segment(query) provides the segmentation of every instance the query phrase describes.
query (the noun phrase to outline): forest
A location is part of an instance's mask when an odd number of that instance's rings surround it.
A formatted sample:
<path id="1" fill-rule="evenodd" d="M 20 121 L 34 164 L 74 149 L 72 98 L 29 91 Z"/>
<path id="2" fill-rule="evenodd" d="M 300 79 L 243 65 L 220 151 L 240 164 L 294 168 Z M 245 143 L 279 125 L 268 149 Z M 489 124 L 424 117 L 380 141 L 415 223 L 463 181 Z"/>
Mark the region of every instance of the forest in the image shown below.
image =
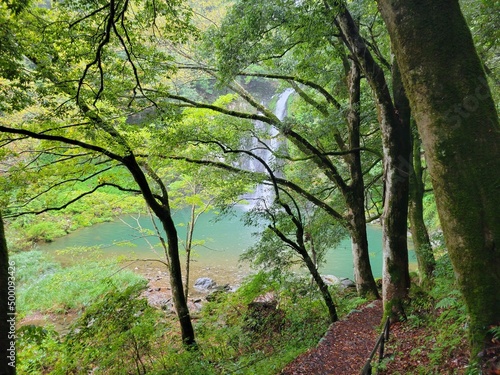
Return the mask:
<path id="1" fill-rule="evenodd" d="M 500 173 L 499 76 L 500 4 L 495 0 L 266 0 L 90 0 L 62 1 L 0 0 L 0 374 L 361 374 L 368 366 L 380 374 L 500 374 Z M 385 323 L 392 331 L 383 357 L 366 362 Z"/>

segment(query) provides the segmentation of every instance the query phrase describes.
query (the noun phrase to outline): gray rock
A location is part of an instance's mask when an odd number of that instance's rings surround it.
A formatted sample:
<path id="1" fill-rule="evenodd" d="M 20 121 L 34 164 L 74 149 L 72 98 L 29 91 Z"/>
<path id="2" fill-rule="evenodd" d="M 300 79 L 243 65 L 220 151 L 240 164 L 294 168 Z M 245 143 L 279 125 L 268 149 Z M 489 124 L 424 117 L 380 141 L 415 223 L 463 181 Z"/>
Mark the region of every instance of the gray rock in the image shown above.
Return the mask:
<path id="1" fill-rule="evenodd" d="M 342 280 L 341 278 L 341 286 L 345 288 L 356 288 L 356 284 L 351 280 L 347 278 L 343 278 Z"/>
<path id="2" fill-rule="evenodd" d="M 203 291 L 207 291 L 211 289 L 214 289 L 217 285 L 215 281 L 207 277 L 203 277 L 197 279 L 194 284 L 194 287 L 199 290 Z"/>
<path id="3" fill-rule="evenodd" d="M 356 287 L 355 283 L 351 280 L 347 278 L 340 278 L 336 276 L 332 275 L 323 275 L 322 277 L 324 281 L 327 285 L 334 285 L 339 287 L 343 289 L 348 288 Z"/>
<path id="4" fill-rule="evenodd" d="M 324 282 L 328 285 L 338 285 L 341 283 L 341 279 L 333 275 L 323 275 L 322 278 Z"/>

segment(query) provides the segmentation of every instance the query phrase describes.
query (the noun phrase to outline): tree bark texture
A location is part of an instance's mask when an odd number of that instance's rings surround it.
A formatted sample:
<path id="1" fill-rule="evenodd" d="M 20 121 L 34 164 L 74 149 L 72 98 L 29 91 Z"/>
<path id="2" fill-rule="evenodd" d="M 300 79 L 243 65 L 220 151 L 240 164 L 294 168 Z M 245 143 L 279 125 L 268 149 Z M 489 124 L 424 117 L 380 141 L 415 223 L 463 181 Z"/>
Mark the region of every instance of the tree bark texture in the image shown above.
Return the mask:
<path id="1" fill-rule="evenodd" d="M 421 285 L 425 285 L 429 281 L 431 281 L 435 267 L 435 260 L 432 247 L 427 229 L 424 220 L 423 200 L 425 189 L 423 181 L 423 171 L 421 159 L 421 142 L 416 130 L 412 138 L 412 162 L 410 170 L 409 206 L 408 213 L 410 225 L 410 229 L 418 266 L 419 274 L 419 280 Z"/>
<path id="2" fill-rule="evenodd" d="M 361 90 L 360 88 L 361 76 L 360 68 L 356 62 L 352 62 L 348 77 L 349 101 L 349 109 L 347 117 L 349 132 L 349 146 L 351 150 L 358 150 L 347 155 L 346 158 L 351 178 L 351 182 L 344 195 L 348 211 L 349 230 L 351 238 L 354 269 L 354 276 L 357 289 L 358 295 L 362 296 L 366 296 L 377 299 L 379 296 L 376 284 L 374 279 L 369 257 L 369 250 L 367 236 L 365 210 L 365 194 L 364 179 L 362 170 L 360 144 L 360 127 L 361 123 L 360 112 L 360 100 Z"/>
<path id="3" fill-rule="evenodd" d="M 11 326 L 13 323 L 15 328 L 15 316 L 8 314 L 15 312 L 9 309 L 9 282 L 9 261 L 8 252 L 5 235 L 2 216 L 0 211 L 0 375 L 10 375 L 16 373 L 15 364 L 15 348 L 14 352 L 10 352 L 11 344 L 15 344 L 14 338 L 9 338 Z"/>
<path id="4" fill-rule="evenodd" d="M 470 317 L 469 329 L 473 357 L 488 344 L 488 327 L 500 322 L 500 133 L 498 117 L 482 66 L 475 50 L 471 35 L 460 9 L 458 0 L 423 0 L 419 1 L 379 0 L 379 8 L 389 31 L 393 50 L 400 66 L 404 84 L 422 141 L 434 189 L 438 211 L 449 255 L 453 264 L 459 286 L 464 297 Z"/>
<path id="5" fill-rule="evenodd" d="M 398 119 L 392 118 L 391 122 L 381 127 L 383 141 L 384 163 L 384 208 L 382 218 L 383 240 L 383 289 L 384 311 L 385 316 L 390 316 L 393 321 L 405 316 L 403 305 L 408 296 L 410 285 L 407 238 L 408 201 L 411 140 L 410 135 L 410 110 L 409 103 L 400 79 L 400 74 L 397 61 L 393 61 L 392 71 L 394 110 L 398 115 Z"/>
<path id="6" fill-rule="evenodd" d="M 339 27 L 343 40 L 363 72 L 373 92 L 379 122 L 381 130 L 384 159 L 384 211 L 382 219 L 384 263 L 383 270 L 383 294 L 385 314 L 403 314 L 402 300 L 406 298 L 408 291 L 409 281 L 407 245 L 407 210 L 408 196 L 409 132 L 405 123 L 401 121 L 392 100 L 384 73 L 371 54 L 351 15 L 343 3 L 339 1 L 333 1 L 331 8 L 335 15 L 334 23 Z"/>

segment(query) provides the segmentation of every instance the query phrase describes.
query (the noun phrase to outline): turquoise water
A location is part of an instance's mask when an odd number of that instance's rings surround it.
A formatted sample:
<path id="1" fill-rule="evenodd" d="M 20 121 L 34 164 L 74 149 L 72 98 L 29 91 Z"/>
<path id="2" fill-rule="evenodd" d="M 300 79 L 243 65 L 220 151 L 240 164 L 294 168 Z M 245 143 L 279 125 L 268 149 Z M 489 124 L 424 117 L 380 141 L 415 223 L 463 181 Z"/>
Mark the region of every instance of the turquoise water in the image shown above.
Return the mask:
<path id="1" fill-rule="evenodd" d="M 193 278 L 202 276 L 217 277 L 225 280 L 239 279 L 249 273 L 249 266 L 238 262 L 239 257 L 247 248 L 255 243 L 256 237 L 252 234 L 257 229 L 244 226 L 240 219 L 243 211 L 231 216 L 222 217 L 216 220 L 216 214 L 210 213 L 201 216 L 195 228 L 195 240 L 201 240 L 205 243 L 195 248 L 192 266 Z M 104 223 L 80 229 L 51 243 L 42 245 L 39 249 L 55 254 L 60 250 L 72 247 L 100 246 L 104 256 L 120 256 L 127 259 L 164 259 L 162 249 L 158 246 L 159 240 L 154 236 L 146 236 L 135 229 L 140 225 L 144 229 L 152 230 L 153 226 L 150 218 L 146 216 L 136 217 L 127 216 L 108 223 Z M 321 274 L 331 274 L 340 277 L 353 278 L 353 270 L 350 239 L 346 238 L 335 248 L 330 251 L 326 258 L 326 264 L 320 268 Z M 382 273 L 382 233 L 379 226 L 369 225 L 367 229 L 372 269 L 375 277 L 380 277 Z M 188 220 L 187 211 L 180 211 L 175 214 L 174 218 L 176 222 L 180 239 L 184 239 L 186 233 L 185 224 Z M 414 254 L 410 251 L 410 262 L 414 262 Z M 68 258 L 68 255 L 63 255 L 61 259 Z"/>

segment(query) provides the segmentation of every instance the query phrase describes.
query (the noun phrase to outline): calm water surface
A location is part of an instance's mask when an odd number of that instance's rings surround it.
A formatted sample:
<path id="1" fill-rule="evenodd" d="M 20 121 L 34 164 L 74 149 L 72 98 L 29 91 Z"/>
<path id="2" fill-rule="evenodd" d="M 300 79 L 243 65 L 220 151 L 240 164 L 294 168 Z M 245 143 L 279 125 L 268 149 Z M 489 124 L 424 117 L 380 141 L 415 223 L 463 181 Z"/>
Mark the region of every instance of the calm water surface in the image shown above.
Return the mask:
<path id="1" fill-rule="evenodd" d="M 239 262 L 239 256 L 249 247 L 255 243 L 256 238 L 253 234 L 257 228 L 245 227 L 241 221 L 243 209 L 232 216 L 227 216 L 216 219 L 216 214 L 210 213 L 201 216 L 195 228 L 195 240 L 205 242 L 194 249 L 191 280 L 204 276 L 213 278 L 218 284 L 233 283 L 238 281 L 250 272 L 248 264 Z M 155 236 L 147 236 L 137 230 L 138 226 L 148 230 L 154 230 L 151 220 L 148 216 L 134 217 L 128 216 L 108 223 L 104 223 L 80 229 L 51 243 L 42 245 L 40 249 L 55 256 L 64 263 L 69 263 L 71 258 L 68 254 L 61 255 L 60 250 L 77 247 L 100 246 L 102 253 L 106 256 L 119 256 L 123 259 L 129 259 L 132 266 L 141 262 L 131 263 L 137 259 L 164 259 L 163 250 L 158 246 L 159 242 Z M 326 263 L 320 270 L 322 274 L 330 274 L 342 277 L 353 278 L 353 270 L 350 239 L 346 238 L 334 249 L 329 252 Z M 382 233 L 380 227 L 373 225 L 368 225 L 368 237 L 370 252 L 370 258 L 375 278 L 382 275 Z M 174 218 L 176 222 L 180 239 L 184 240 L 186 233 L 186 224 L 189 218 L 187 211 L 180 211 L 175 214 Z M 410 251 L 410 262 L 415 262 L 414 254 Z"/>

